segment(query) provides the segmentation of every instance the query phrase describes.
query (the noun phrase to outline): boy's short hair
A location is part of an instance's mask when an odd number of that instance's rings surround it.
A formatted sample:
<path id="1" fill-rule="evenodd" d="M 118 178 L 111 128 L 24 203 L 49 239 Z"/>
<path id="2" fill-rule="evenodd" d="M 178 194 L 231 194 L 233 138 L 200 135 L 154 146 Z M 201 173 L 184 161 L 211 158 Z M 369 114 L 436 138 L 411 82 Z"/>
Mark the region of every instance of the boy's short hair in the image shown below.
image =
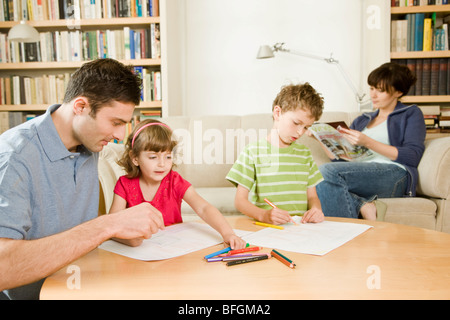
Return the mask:
<path id="1" fill-rule="evenodd" d="M 68 103 L 79 96 L 83 96 L 88 99 L 91 110 L 91 116 L 95 118 L 97 111 L 104 105 L 110 102 L 115 101 L 126 103 L 133 103 L 139 106 L 142 81 L 139 76 L 133 70 L 133 66 L 126 66 L 117 60 L 106 58 L 104 59 L 99 59 L 83 64 L 71 77 L 66 90 L 63 103 Z"/>
<path id="2" fill-rule="evenodd" d="M 402 93 L 402 96 L 407 94 L 412 85 L 414 85 L 417 79 L 416 77 L 406 65 L 400 65 L 396 63 L 389 62 L 382 65 L 371 72 L 368 77 L 368 84 L 373 87 L 387 92 L 391 94 L 395 91 L 398 91 Z"/>
<path id="3" fill-rule="evenodd" d="M 316 121 L 320 119 L 323 111 L 323 103 L 324 105 L 323 97 L 307 82 L 303 84 L 291 85 L 287 85 L 282 88 L 273 102 L 272 111 L 277 104 L 281 109 L 283 113 L 289 111 L 293 111 L 299 108 L 306 111 L 310 111 L 311 115 L 315 118 Z"/>

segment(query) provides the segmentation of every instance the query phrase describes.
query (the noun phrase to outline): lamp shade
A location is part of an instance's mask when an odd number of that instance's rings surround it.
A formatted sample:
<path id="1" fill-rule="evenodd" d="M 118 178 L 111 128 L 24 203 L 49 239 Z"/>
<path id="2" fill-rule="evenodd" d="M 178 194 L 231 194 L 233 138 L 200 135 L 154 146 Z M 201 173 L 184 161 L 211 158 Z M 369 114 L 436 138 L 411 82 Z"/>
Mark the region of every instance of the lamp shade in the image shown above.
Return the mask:
<path id="1" fill-rule="evenodd" d="M 25 23 L 25 21 L 21 21 L 20 24 L 18 24 L 14 26 L 9 30 L 8 34 L 8 38 L 10 41 L 25 42 L 36 42 L 40 41 L 40 37 L 38 31 L 33 27 Z"/>
<path id="2" fill-rule="evenodd" d="M 261 46 L 260 47 L 257 55 L 257 59 L 273 58 L 274 56 L 273 51 L 271 47 L 267 45 L 263 45 Z"/>

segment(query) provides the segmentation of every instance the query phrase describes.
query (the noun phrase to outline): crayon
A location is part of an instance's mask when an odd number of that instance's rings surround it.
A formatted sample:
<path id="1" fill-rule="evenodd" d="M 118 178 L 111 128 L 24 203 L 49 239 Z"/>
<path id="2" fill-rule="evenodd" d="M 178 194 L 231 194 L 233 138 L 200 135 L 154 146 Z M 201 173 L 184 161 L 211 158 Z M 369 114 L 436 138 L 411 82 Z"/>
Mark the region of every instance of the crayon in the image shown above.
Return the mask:
<path id="1" fill-rule="evenodd" d="M 226 253 L 232 250 L 231 247 L 227 247 L 229 248 L 225 248 L 216 252 L 209 254 L 204 257 L 204 259 L 208 259 L 219 255 L 225 253 Z M 249 245 L 247 242 L 246 247 L 250 246 Z"/>
<path id="2" fill-rule="evenodd" d="M 261 226 L 274 228 L 282 230 L 284 229 L 284 227 L 276 225 L 266 223 L 258 222 L 254 222 L 255 225 L 257 225 Z"/>
<path id="3" fill-rule="evenodd" d="M 262 249 L 262 247 L 251 247 L 249 248 L 248 248 L 232 250 L 225 254 L 227 256 L 236 254 L 241 253 L 253 251 L 258 251 Z"/>
<path id="4" fill-rule="evenodd" d="M 253 262 L 264 260 L 269 258 L 270 256 L 270 254 L 264 254 L 264 255 L 252 257 L 250 258 L 236 260 L 227 262 L 226 264 L 227 266 L 231 266 L 241 264 Z"/>
<path id="5" fill-rule="evenodd" d="M 277 251 L 276 250 L 272 250 L 271 255 L 272 255 L 278 260 L 287 266 L 291 268 L 293 268 L 296 266 L 293 262 L 293 261 L 289 259 Z"/>
<path id="6" fill-rule="evenodd" d="M 209 254 L 204 257 L 204 259 L 208 259 L 216 256 L 220 254 L 229 252 L 231 249 L 231 247 L 227 247 L 229 248 L 225 248 L 216 252 Z"/>

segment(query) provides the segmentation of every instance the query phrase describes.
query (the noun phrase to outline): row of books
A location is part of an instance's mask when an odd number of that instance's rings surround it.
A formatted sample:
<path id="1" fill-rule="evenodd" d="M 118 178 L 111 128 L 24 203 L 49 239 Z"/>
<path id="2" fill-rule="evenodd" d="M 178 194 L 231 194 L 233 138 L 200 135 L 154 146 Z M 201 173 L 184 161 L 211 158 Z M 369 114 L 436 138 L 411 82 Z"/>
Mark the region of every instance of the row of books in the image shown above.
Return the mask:
<path id="1" fill-rule="evenodd" d="M 446 17 L 442 18 L 437 17 L 435 13 L 426 16 L 424 13 L 417 13 L 415 14 L 407 14 L 405 19 L 391 21 L 391 52 L 421 51 L 444 50 L 449 50 L 449 39 L 448 24 L 450 21 L 450 15 Z"/>
<path id="2" fill-rule="evenodd" d="M 26 43 L 12 42 L 8 41 L 6 34 L 0 34 L 0 62 L 4 63 L 13 62 L 21 62 L 82 61 L 91 60 L 99 58 L 111 58 L 120 60 L 139 59 L 149 58 L 156 59 L 161 57 L 161 47 L 159 33 L 159 24 L 151 24 L 149 29 L 130 29 L 128 26 L 118 30 L 75 31 L 64 31 L 44 32 L 40 33 L 40 42 L 36 43 Z"/>
<path id="3" fill-rule="evenodd" d="M 161 71 L 150 70 L 149 68 L 145 68 L 137 65 L 134 69 L 137 74 L 139 74 L 142 80 L 141 101 L 147 102 L 152 101 L 162 101 L 161 77 Z"/>
<path id="4" fill-rule="evenodd" d="M 0 78 L 0 104 L 11 105 L 16 105 L 25 104 L 29 105 L 36 104 L 46 104 L 61 103 L 64 97 L 65 89 L 70 78 L 70 73 L 63 73 L 65 74 L 49 75 L 44 75 L 37 77 L 32 77 L 15 75 L 8 77 L 4 77 Z"/>
<path id="5" fill-rule="evenodd" d="M 450 58 L 433 58 L 429 59 L 403 59 L 395 60 L 396 63 L 407 65 L 416 76 L 417 80 L 415 84 L 409 91 L 408 95 L 424 96 L 429 95 L 450 95 Z"/>
<path id="6" fill-rule="evenodd" d="M 428 105 L 424 106 L 418 106 L 422 111 L 424 115 L 424 119 L 427 130 L 430 133 L 450 133 L 450 106 Z"/>
<path id="7" fill-rule="evenodd" d="M 69 72 L 63 74 L 53 74 L 34 77 L 15 75 L 8 77 L 4 77 L 0 78 L 0 105 L 49 105 L 55 103 L 62 103 L 70 76 Z M 141 96 L 141 101 L 147 102 L 150 101 L 161 101 L 161 73 L 158 71 L 152 71 L 142 67 L 135 67 L 135 71 L 142 77 L 143 81 Z"/>
<path id="8" fill-rule="evenodd" d="M 16 111 L 12 112 L 8 111 L 3 111 L 1 112 L 0 113 L 0 134 L 13 127 L 31 119 L 32 119 L 38 115 L 30 113 Z"/>
<path id="9" fill-rule="evenodd" d="M 130 122 L 126 124 L 125 129 L 125 138 L 121 141 L 114 140 L 110 142 L 121 144 L 126 144 L 127 140 L 128 137 L 135 127 L 137 125 L 142 121 L 146 120 L 147 119 L 157 119 L 157 120 L 161 118 L 162 114 L 160 109 L 156 109 L 152 110 L 141 110 L 139 114 L 133 116 L 133 118 Z"/>
<path id="10" fill-rule="evenodd" d="M 32 113 L 17 111 L 0 111 L 0 134 L 1 134 L 9 129 L 14 127 L 26 121 L 30 120 L 43 113 L 43 112 L 36 113 Z M 144 121 L 146 119 L 160 119 L 162 115 L 160 108 L 153 110 L 141 110 L 139 114 L 134 116 L 131 122 L 126 125 L 126 130 L 125 137 L 127 137 L 131 133 L 133 129 L 140 121 Z M 126 142 L 126 138 L 124 141 L 112 141 L 118 143 L 122 143 Z"/>
<path id="11" fill-rule="evenodd" d="M 438 5 L 443 5 L 448 4 L 448 0 L 391 0 L 391 7 L 400 7 L 417 6 Z"/>
<path id="12" fill-rule="evenodd" d="M 128 17 L 150 17 L 159 16 L 159 0 L 0 0 L 0 21 L 16 21 L 27 20 L 34 21 L 68 19 L 84 19 L 105 18 Z"/>

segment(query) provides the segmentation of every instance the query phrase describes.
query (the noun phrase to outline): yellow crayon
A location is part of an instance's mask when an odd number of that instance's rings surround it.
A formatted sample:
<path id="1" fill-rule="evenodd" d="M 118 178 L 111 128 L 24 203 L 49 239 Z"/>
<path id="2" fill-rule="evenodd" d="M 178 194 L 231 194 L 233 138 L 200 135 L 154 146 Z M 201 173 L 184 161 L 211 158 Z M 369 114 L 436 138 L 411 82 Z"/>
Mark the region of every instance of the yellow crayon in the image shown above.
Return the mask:
<path id="1" fill-rule="evenodd" d="M 264 223 L 260 222 L 254 222 L 254 224 L 261 226 L 269 227 L 283 230 L 284 228 L 284 227 L 271 224 Z"/>

